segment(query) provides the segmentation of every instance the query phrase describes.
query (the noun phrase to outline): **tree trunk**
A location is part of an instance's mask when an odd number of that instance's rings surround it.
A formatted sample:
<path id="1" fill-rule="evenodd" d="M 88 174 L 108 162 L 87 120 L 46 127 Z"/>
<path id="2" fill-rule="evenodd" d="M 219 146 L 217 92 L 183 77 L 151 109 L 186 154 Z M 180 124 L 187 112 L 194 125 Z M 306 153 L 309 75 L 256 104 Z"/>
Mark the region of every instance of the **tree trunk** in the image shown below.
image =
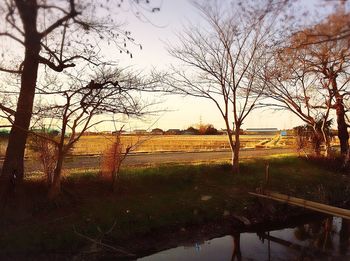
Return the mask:
<path id="1" fill-rule="evenodd" d="M 315 155 L 317 158 L 321 157 L 321 148 L 322 142 L 321 135 L 317 129 L 315 132 L 315 135 L 313 143 Z"/>
<path id="2" fill-rule="evenodd" d="M 51 186 L 50 187 L 48 197 L 51 201 L 52 200 L 56 199 L 59 194 L 60 194 L 61 190 L 61 182 L 60 175 L 54 177 L 54 180 Z"/>
<path id="3" fill-rule="evenodd" d="M 117 166 L 113 171 L 112 174 L 111 190 L 111 192 L 114 192 L 116 190 L 116 186 L 117 180 L 120 170 L 120 167 L 121 165 L 118 161 Z"/>
<path id="4" fill-rule="evenodd" d="M 337 97 L 336 110 L 337 119 L 338 131 L 338 137 L 340 141 L 341 154 L 344 158 L 347 154 L 349 147 L 348 138 L 349 140 L 349 135 L 347 129 L 347 125 L 345 119 L 345 111 L 342 99 L 342 97 L 338 98 Z"/>
<path id="5" fill-rule="evenodd" d="M 64 157 L 61 151 L 60 151 L 58 155 L 58 158 L 56 166 L 54 172 L 53 182 L 49 189 L 49 193 L 48 196 L 50 200 L 52 200 L 54 199 L 60 194 L 61 190 L 61 177 L 63 161 Z"/>
<path id="6" fill-rule="evenodd" d="M 237 173 L 237 169 L 234 167 L 237 166 L 235 163 L 237 159 L 236 152 L 235 154 L 236 148 L 236 141 L 233 141 L 233 134 L 230 127 L 229 122 L 227 117 L 224 117 L 225 122 L 226 126 L 227 136 L 228 134 L 229 143 L 231 151 L 231 156 L 232 172 L 233 174 Z"/>
<path id="7" fill-rule="evenodd" d="M 335 105 L 337 120 L 338 136 L 340 143 L 341 155 L 345 164 L 346 164 L 349 147 L 349 136 L 347 128 L 347 124 L 345 118 L 345 110 L 343 102 L 343 97 L 339 92 L 337 88 L 337 83 L 335 77 L 332 81 L 332 87 L 335 94 L 336 101 Z"/>
<path id="8" fill-rule="evenodd" d="M 322 126 L 321 130 L 324 143 L 325 143 L 326 150 L 325 152 L 325 156 L 326 158 L 330 158 L 332 153 L 330 152 L 332 152 L 331 148 L 330 139 L 327 135 L 325 131 L 324 126 Z"/>
<path id="9" fill-rule="evenodd" d="M 69 106 L 70 102 L 69 98 L 68 100 L 64 111 L 62 122 L 62 126 L 60 139 L 57 150 L 57 161 L 53 174 L 53 181 L 51 187 L 49 188 L 48 199 L 53 200 L 60 194 L 61 190 L 61 175 L 63 163 L 65 156 L 69 149 L 68 147 L 65 147 L 64 139 L 65 139 L 66 130 L 68 122 L 67 113 Z"/>
<path id="10" fill-rule="evenodd" d="M 233 153 L 232 169 L 233 173 L 239 174 L 240 171 L 239 166 L 239 161 L 240 143 L 240 135 L 239 130 L 240 132 L 240 126 L 236 125 L 235 134 L 235 141 Z"/>
<path id="11" fill-rule="evenodd" d="M 36 29 L 37 9 L 37 4 L 35 0 L 27 1 L 20 1 L 16 0 L 16 4 L 23 24 L 25 35 L 24 33 L 25 54 L 22 66 L 21 85 L 15 116 L 14 123 L 11 129 L 7 148 L 2 170 L 2 174 L 3 178 L 8 179 L 14 190 L 17 183 L 23 179 L 24 171 L 24 154 L 27 136 L 31 118 L 35 92 L 39 62 L 40 42 L 40 36 Z"/>

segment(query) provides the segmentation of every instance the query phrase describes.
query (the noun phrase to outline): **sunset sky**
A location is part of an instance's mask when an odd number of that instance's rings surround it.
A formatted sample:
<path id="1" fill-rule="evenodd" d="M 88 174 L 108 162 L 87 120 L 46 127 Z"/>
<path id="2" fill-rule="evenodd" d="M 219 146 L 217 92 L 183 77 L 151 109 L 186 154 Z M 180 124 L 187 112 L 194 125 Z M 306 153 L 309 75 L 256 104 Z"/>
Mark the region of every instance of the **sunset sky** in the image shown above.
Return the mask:
<path id="1" fill-rule="evenodd" d="M 142 22 L 146 19 L 139 19 L 128 10 L 122 13 L 125 17 L 126 25 L 124 27 L 129 29 L 138 43 L 142 44 L 143 49 L 133 48 L 133 58 L 131 59 L 126 56 L 121 55 L 119 61 L 121 66 L 129 66 L 146 71 L 152 68 L 160 70 L 166 70 L 170 65 L 177 62 L 167 52 L 166 43 L 176 43 L 177 39 L 176 34 L 182 30 L 183 26 L 189 23 L 195 24 L 201 24 L 201 17 L 195 7 L 187 0 L 180 0 L 174 1 L 165 0 L 161 1 L 154 1 L 150 3 L 160 3 L 161 11 L 157 13 L 144 13 L 149 21 Z M 198 124 L 200 120 L 204 123 L 210 123 L 219 128 L 224 128 L 224 123 L 219 113 L 214 104 L 210 101 L 198 98 L 174 96 L 162 96 L 163 103 L 160 106 L 170 111 L 161 114 L 158 117 L 150 118 L 145 122 L 136 121 L 130 124 L 131 129 L 140 128 L 159 127 L 164 129 L 173 128 L 186 128 L 194 124 Z M 245 121 L 243 128 L 260 127 L 275 127 L 281 129 L 292 127 L 303 123 L 297 117 L 288 112 L 277 112 L 270 109 L 260 109 L 253 112 Z M 311 4 L 308 0 L 306 6 Z"/>
<path id="2" fill-rule="evenodd" d="M 177 61 L 168 54 L 167 49 L 167 43 L 173 44 L 177 44 L 177 34 L 183 30 L 183 27 L 191 23 L 195 25 L 204 25 L 203 19 L 189 0 L 151 0 L 151 6 L 160 7 L 160 12 L 151 13 L 141 9 L 141 17 L 138 17 L 137 12 L 129 9 L 126 1 L 122 8 L 117 8 L 115 16 L 117 21 L 123 23 L 121 28 L 130 31 L 135 41 L 135 45 L 128 43 L 128 47 L 133 54 L 133 58 L 126 54 L 120 54 L 116 48 L 108 47 L 101 51 L 108 57 L 118 61 L 119 66 L 123 68 L 127 67 L 137 71 L 141 71 L 146 75 L 152 68 L 161 71 L 167 71 L 171 65 L 176 65 Z M 150 101 L 156 100 L 162 102 L 155 108 L 163 111 L 153 117 L 148 117 L 144 121 L 134 120 L 125 124 L 127 129 L 150 129 L 158 127 L 164 129 L 174 128 L 185 129 L 200 122 L 213 124 L 217 128 L 224 128 L 224 123 L 218 111 L 213 102 L 198 98 L 156 94 L 142 97 Z M 275 111 L 266 108 L 253 111 L 245 120 L 243 125 L 243 129 L 256 127 L 273 127 L 281 129 L 290 128 L 304 123 L 299 118 L 291 113 L 284 111 Z M 324 14 L 331 11 L 326 1 L 313 1 L 303 1 L 295 10 L 296 16 L 303 13 L 307 10 L 310 12 L 310 16 L 306 18 L 308 22 L 312 22 L 312 19 L 321 19 Z M 110 130 L 115 128 L 113 124 L 107 123 L 98 127 L 97 130 Z M 139 44 L 143 45 L 141 51 Z M 224 4 L 224 0 L 218 2 Z M 311 15 L 315 13 L 318 15 Z"/>

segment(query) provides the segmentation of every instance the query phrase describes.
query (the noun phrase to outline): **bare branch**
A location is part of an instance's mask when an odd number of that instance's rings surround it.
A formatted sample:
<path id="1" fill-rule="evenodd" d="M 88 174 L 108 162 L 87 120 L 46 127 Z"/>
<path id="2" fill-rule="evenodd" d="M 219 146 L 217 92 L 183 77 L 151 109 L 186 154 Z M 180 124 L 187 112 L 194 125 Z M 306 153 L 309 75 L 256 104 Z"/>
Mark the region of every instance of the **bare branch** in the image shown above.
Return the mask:
<path id="1" fill-rule="evenodd" d="M 46 29 L 42 32 L 40 33 L 40 37 L 43 38 L 62 25 L 69 20 L 81 14 L 81 13 L 76 11 L 75 8 L 75 2 L 74 0 L 70 0 L 70 12 L 68 13 L 64 16 L 56 21 L 52 24 Z"/>
<path id="2" fill-rule="evenodd" d="M 57 72 L 61 72 L 66 68 L 73 67 L 76 65 L 73 63 L 68 64 L 62 63 L 55 65 L 54 63 L 47 59 L 41 56 L 39 56 L 39 62 L 48 66 L 52 69 Z"/>

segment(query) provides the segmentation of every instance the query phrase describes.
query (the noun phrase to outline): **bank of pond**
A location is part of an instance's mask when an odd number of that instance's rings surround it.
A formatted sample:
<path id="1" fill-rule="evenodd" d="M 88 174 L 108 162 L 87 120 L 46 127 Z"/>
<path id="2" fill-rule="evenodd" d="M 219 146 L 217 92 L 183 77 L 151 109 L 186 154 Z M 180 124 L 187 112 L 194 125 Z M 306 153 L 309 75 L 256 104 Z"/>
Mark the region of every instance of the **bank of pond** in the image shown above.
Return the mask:
<path id="1" fill-rule="evenodd" d="M 349 224 L 337 218 L 327 221 L 330 217 L 304 209 L 251 196 L 248 192 L 264 188 L 305 199 L 350 209 L 350 185 L 347 173 L 334 167 L 331 162 L 298 158 L 294 156 L 280 156 L 242 162 L 239 174 L 232 174 L 230 164 L 171 165 L 143 168 L 125 168 L 118 178 L 116 190 L 111 193 L 108 182 L 99 178 L 99 174 L 95 170 L 74 171 L 65 175 L 62 186 L 62 192 L 59 198 L 53 202 L 47 200 L 47 190 L 44 179 L 40 175 L 27 177 L 15 199 L 2 206 L 0 225 L 0 260 L 46 260 L 51 257 L 57 260 L 73 259 L 78 260 L 120 259 L 133 260 L 141 257 L 147 260 L 205 260 L 203 256 L 217 256 L 221 260 L 230 260 L 233 254 L 237 257 L 259 260 L 264 259 L 291 259 L 305 256 L 317 259 L 319 254 L 323 257 L 349 258 Z M 269 179 L 266 183 L 266 167 L 268 163 L 269 169 Z"/>
<path id="2" fill-rule="evenodd" d="M 302 218 L 293 224 L 285 223 L 283 228 L 278 229 L 262 226 L 255 231 L 244 232 L 234 231 L 225 235 L 209 239 L 198 238 L 192 242 L 182 243 L 179 237 L 179 246 L 154 253 L 137 259 L 141 261 L 182 260 L 188 260 L 192 261 L 199 260 L 203 261 L 220 260 L 306 260 L 350 260 L 350 246 L 349 242 L 350 234 L 350 220 L 343 219 L 335 217 L 320 217 L 315 216 L 309 220 Z"/>

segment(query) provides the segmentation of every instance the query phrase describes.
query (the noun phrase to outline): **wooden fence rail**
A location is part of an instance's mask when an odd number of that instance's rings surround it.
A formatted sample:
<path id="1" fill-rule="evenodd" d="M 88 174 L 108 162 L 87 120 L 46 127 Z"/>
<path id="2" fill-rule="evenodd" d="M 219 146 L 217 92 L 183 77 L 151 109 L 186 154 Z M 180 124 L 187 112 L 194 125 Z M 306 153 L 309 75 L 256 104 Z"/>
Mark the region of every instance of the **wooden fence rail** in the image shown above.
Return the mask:
<path id="1" fill-rule="evenodd" d="M 264 191 L 263 193 L 259 193 L 249 192 L 250 195 L 253 195 L 261 198 L 265 198 L 274 200 L 292 205 L 293 205 L 316 211 L 327 214 L 344 218 L 350 220 L 350 210 L 336 207 L 316 202 L 307 200 L 286 195 L 275 192 L 269 191 Z"/>

